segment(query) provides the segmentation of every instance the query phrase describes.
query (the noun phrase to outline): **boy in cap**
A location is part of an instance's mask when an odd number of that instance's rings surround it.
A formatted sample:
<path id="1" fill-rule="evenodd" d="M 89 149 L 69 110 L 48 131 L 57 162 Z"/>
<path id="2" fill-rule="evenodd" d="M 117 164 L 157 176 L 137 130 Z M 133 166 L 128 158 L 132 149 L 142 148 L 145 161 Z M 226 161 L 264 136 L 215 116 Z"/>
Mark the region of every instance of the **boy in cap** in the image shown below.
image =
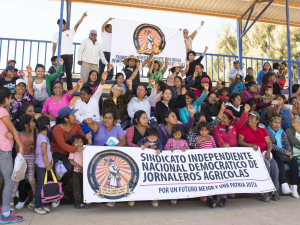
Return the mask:
<path id="1" fill-rule="evenodd" d="M 89 38 L 84 39 L 81 44 L 78 50 L 78 64 L 81 65 L 81 78 L 86 82 L 88 81 L 89 77 L 89 72 L 92 70 L 98 70 L 98 58 L 100 57 L 101 61 L 106 65 L 110 65 L 109 64 L 106 60 L 100 42 L 97 41 L 97 31 L 95 30 L 91 30 L 89 36 Z"/>
<path id="2" fill-rule="evenodd" d="M 23 78 L 25 75 L 26 74 L 22 71 L 16 71 L 14 77 L 16 77 Z M 11 66 L 15 67 L 16 61 L 14 60 L 10 60 L 7 62 L 7 66 Z M 6 76 L 5 71 L 4 69 L 0 75 L 1 78 L 4 78 Z"/>
<path id="3" fill-rule="evenodd" d="M 6 76 L 4 78 L 0 78 L 0 86 L 6 87 L 11 90 L 11 93 L 14 94 L 15 92 L 15 90 L 16 80 L 19 79 L 17 75 L 17 77 L 14 77 L 18 70 L 13 66 L 7 66 L 5 70 L 5 72 Z"/>
<path id="4" fill-rule="evenodd" d="M 229 82 L 233 82 L 235 80 L 236 76 L 236 75 L 240 75 L 242 78 L 243 81 L 244 77 L 244 72 L 239 68 L 240 66 L 240 62 L 238 60 L 234 60 L 233 63 L 234 68 L 230 70 L 229 74 L 228 75 Z"/>

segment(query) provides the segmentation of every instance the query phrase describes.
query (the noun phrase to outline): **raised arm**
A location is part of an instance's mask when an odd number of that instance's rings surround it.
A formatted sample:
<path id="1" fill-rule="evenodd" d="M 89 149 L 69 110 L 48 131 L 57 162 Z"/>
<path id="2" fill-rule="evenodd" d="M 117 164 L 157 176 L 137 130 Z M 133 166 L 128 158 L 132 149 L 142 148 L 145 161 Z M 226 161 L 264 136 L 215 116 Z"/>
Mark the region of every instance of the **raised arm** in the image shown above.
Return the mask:
<path id="1" fill-rule="evenodd" d="M 206 55 L 208 48 L 207 46 L 206 46 L 204 51 L 201 56 L 204 57 Z"/>
<path id="2" fill-rule="evenodd" d="M 94 122 L 92 118 L 88 118 L 87 117 L 86 122 L 88 126 L 91 130 L 93 133 L 97 133 L 99 128 L 99 124 Z"/>
<path id="3" fill-rule="evenodd" d="M 185 60 L 186 66 L 187 67 L 183 70 L 181 72 L 182 77 L 185 76 L 189 69 L 189 61 L 187 60 Z"/>
<path id="4" fill-rule="evenodd" d="M 85 12 L 77 23 L 74 27 L 75 32 L 76 32 L 79 26 L 82 22 L 85 17 L 87 16 L 87 12 Z"/>
<path id="5" fill-rule="evenodd" d="M 77 84 L 74 89 L 73 88 L 70 92 L 70 96 L 73 97 L 75 94 L 84 83 L 84 81 L 85 80 L 81 79 L 77 82 Z"/>
<path id="6" fill-rule="evenodd" d="M 48 76 L 50 81 L 53 81 L 54 80 L 61 74 L 63 67 L 64 60 L 61 58 L 59 60 L 59 67 L 56 71 L 55 73 L 48 75 L 46 76 Z"/>
<path id="7" fill-rule="evenodd" d="M 167 57 L 165 57 L 165 65 L 163 69 L 161 70 L 162 74 L 163 76 L 164 74 L 168 68 L 168 62 L 169 58 Z"/>
<path id="8" fill-rule="evenodd" d="M 152 73 L 154 65 L 154 60 L 152 60 L 151 63 L 151 65 L 147 75 L 149 76 L 147 77 L 150 77 Z"/>
<path id="9" fill-rule="evenodd" d="M 102 28 L 102 32 L 106 31 L 105 30 L 106 25 L 112 20 L 115 18 L 110 18 L 103 24 Z"/>
<path id="10" fill-rule="evenodd" d="M 152 59 L 155 54 L 155 53 L 156 52 L 152 51 L 150 56 L 144 61 L 142 63 L 142 68 Z"/>
<path id="11" fill-rule="evenodd" d="M 150 80 L 150 84 L 152 85 L 152 89 L 151 93 L 149 97 L 149 102 L 151 106 L 154 102 L 156 97 L 157 92 L 156 87 L 155 80 L 151 79 L 153 80 Z"/>
<path id="12" fill-rule="evenodd" d="M 31 74 L 32 70 L 32 69 L 30 65 L 29 64 L 26 68 L 26 69 L 28 73 L 28 84 L 27 89 L 30 95 L 33 96 L 33 85 L 32 72 Z"/>
<path id="13" fill-rule="evenodd" d="M 137 75 L 139 71 L 141 65 L 140 62 L 137 62 L 136 64 L 136 68 L 129 79 L 127 79 L 133 81 Z M 124 76 L 125 78 L 125 75 Z"/>

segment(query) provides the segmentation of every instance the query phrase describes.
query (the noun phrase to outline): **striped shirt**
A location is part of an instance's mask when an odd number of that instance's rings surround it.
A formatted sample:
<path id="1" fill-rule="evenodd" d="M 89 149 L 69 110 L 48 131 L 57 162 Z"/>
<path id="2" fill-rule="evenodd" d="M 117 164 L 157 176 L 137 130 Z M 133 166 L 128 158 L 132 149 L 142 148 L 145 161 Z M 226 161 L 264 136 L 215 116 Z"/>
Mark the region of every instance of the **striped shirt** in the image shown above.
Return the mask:
<path id="1" fill-rule="evenodd" d="M 193 148 L 195 149 L 206 149 L 217 148 L 215 141 L 213 137 L 214 136 L 208 135 L 211 139 L 210 141 L 206 141 L 199 143 L 201 144 L 196 144 L 198 145 Z M 195 140 L 197 140 L 203 136 L 200 135 L 196 137 Z"/>

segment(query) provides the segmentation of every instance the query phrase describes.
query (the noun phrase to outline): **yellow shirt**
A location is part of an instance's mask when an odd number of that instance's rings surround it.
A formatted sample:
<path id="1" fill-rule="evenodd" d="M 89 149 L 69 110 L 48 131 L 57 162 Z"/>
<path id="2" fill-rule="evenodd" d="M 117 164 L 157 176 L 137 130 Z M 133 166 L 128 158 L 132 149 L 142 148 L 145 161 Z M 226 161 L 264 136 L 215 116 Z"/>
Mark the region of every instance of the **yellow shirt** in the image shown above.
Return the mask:
<path id="1" fill-rule="evenodd" d="M 117 104 L 117 99 L 113 99 L 114 103 Z"/>

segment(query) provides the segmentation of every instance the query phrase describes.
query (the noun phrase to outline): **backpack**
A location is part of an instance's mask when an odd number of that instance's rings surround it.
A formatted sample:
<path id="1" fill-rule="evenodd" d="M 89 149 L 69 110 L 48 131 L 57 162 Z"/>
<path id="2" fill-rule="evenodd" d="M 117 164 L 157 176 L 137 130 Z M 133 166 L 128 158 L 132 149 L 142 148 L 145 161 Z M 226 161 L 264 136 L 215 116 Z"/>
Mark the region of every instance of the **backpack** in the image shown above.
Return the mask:
<path id="1" fill-rule="evenodd" d="M 47 170 L 45 174 L 44 184 L 41 191 L 41 202 L 44 203 L 48 203 L 54 201 L 59 200 L 64 197 L 63 196 L 61 184 L 57 182 L 57 180 L 52 170 L 51 168 L 51 172 L 53 180 L 54 181 L 48 181 L 47 183 L 47 174 L 48 176 Z"/>

